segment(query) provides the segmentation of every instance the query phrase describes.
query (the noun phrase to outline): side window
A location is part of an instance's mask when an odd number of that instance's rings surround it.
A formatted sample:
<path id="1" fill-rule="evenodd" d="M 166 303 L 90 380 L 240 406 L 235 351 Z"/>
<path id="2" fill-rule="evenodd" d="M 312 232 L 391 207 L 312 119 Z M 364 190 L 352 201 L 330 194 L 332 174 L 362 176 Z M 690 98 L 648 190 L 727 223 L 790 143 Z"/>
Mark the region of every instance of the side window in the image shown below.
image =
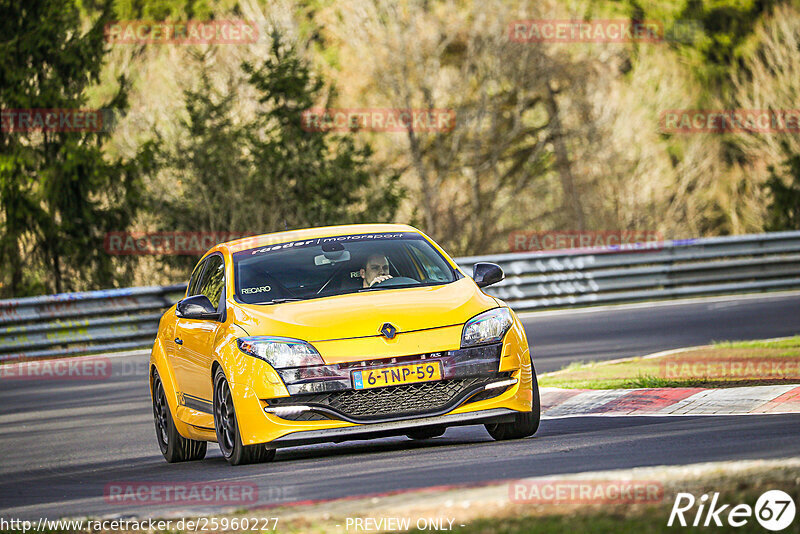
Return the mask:
<path id="1" fill-rule="evenodd" d="M 193 271 L 190 278 L 188 285 L 187 293 L 187 297 L 196 295 L 200 294 L 198 288 L 199 277 L 203 270 L 206 261 L 198 263 L 198 264 Z"/>
<path id="2" fill-rule="evenodd" d="M 216 255 L 209 257 L 206 261 L 207 265 L 198 285 L 199 293 L 208 297 L 214 307 L 219 309 L 219 304 L 224 285 L 224 262 L 221 256 Z"/>
<path id="3" fill-rule="evenodd" d="M 435 281 L 446 281 L 450 278 L 445 271 L 445 266 L 443 260 L 440 260 L 443 265 L 438 265 L 426 254 L 414 245 L 410 245 L 409 247 L 414 257 L 426 272 L 426 278 Z"/>

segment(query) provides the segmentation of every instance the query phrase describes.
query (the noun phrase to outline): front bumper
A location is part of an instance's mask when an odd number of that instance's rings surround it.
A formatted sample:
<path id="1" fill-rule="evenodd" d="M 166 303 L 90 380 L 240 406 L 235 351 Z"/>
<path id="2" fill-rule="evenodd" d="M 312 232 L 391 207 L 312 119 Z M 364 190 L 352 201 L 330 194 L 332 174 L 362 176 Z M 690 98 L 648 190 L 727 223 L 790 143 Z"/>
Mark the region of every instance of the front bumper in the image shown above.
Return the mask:
<path id="1" fill-rule="evenodd" d="M 363 424 L 385 422 L 422 415 L 442 415 L 467 402 L 498 396 L 507 387 L 516 383 L 510 372 L 498 372 L 503 344 L 495 344 L 423 355 L 325 366 L 324 373 L 312 368 L 311 376 L 296 382 L 287 382 L 288 391 L 301 391 L 288 397 L 264 399 L 265 412 L 293 421 L 337 420 Z M 350 374 L 357 370 L 384 369 L 391 365 L 414 364 L 429 362 L 441 364 L 442 380 L 404 384 L 372 389 L 354 389 Z M 296 379 L 296 375 L 284 371 L 280 373 L 285 381 L 287 376 Z"/>
<path id="2" fill-rule="evenodd" d="M 443 381 L 353 391 L 349 376 L 350 371 L 373 365 L 401 365 L 421 359 L 421 355 L 346 364 L 347 380 L 322 380 L 318 383 L 339 384 L 316 393 L 289 394 L 281 376 L 275 375 L 285 393 L 277 398 L 268 394 L 269 389 L 253 384 L 231 382 L 242 441 L 245 445 L 265 443 L 272 447 L 290 446 L 323 441 L 341 441 L 390 432 L 384 435 L 404 434 L 403 430 L 433 425 L 453 426 L 484 423 L 484 416 L 490 418 L 531 410 L 532 396 L 532 366 L 525 339 L 512 330 L 502 343 L 467 350 L 479 349 L 468 356 L 460 350 L 437 353 L 436 358 L 442 358 Z M 353 409 L 353 397 L 362 394 L 380 396 L 395 388 L 390 400 L 398 399 L 398 388 L 430 387 L 434 384 L 454 383 L 461 380 L 464 388 L 455 388 L 451 395 L 436 397 L 440 402 L 428 403 L 410 410 L 400 409 L 380 412 L 367 404 Z M 270 413 L 271 408 L 313 405 L 314 409 L 283 410 L 281 414 Z M 504 381 L 502 386 L 486 392 L 485 385 Z M 337 405 L 333 400 L 337 398 L 342 401 Z"/>
<path id="3" fill-rule="evenodd" d="M 443 415 L 464 404 L 498 396 L 507 388 L 517 383 L 517 379 L 511 377 L 511 373 L 491 373 L 491 375 L 385 387 L 377 389 L 353 390 L 316 395 L 308 395 L 270 400 L 263 411 L 288 420 L 307 421 L 332 419 L 361 424 L 381 423 L 405 419 L 411 417 Z"/>

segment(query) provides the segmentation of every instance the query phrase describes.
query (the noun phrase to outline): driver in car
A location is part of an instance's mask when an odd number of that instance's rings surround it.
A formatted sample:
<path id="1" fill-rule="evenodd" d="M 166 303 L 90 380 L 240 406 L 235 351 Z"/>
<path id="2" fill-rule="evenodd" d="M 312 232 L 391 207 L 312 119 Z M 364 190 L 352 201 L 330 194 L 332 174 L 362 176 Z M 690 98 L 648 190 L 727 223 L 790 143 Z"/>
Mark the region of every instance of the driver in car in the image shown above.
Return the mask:
<path id="1" fill-rule="evenodd" d="M 393 277 L 389 273 L 389 262 L 385 255 L 373 254 L 368 257 L 364 266 L 360 270 L 360 275 L 363 280 L 363 287 L 367 288 Z"/>

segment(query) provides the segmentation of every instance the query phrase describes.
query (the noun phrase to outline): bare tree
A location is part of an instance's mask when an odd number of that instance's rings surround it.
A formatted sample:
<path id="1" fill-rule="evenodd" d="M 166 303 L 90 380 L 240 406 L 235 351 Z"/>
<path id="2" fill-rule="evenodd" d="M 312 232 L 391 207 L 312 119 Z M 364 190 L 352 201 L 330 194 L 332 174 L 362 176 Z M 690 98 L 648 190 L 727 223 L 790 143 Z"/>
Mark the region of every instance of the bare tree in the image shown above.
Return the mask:
<path id="1" fill-rule="evenodd" d="M 509 37 L 509 23 L 520 16 L 507 2 L 491 1 L 459 8 L 449 3 L 432 6 L 424 2 L 398 2 L 383 0 L 373 4 L 341 2 L 337 5 L 338 35 L 353 64 L 359 64 L 366 79 L 358 107 L 366 100 L 375 105 L 404 108 L 453 109 L 456 115 L 456 126 L 449 132 L 406 131 L 405 150 L 396 157 L 415 193 L 411 199 L 425 230 L 457 253 L 474 253 L 503 249 L 509 230 L 539 227 L 560 218 L 559 224 L 581 228 L 585 226 L 581 195 L 581 180 L 573 174 L 568 139 L 571 135 L 561 120 L 560 99 L 572 97 L 570 91 L 584 82 L 593 73 L 586 61 L 539 43 L 513 42 Z"/>

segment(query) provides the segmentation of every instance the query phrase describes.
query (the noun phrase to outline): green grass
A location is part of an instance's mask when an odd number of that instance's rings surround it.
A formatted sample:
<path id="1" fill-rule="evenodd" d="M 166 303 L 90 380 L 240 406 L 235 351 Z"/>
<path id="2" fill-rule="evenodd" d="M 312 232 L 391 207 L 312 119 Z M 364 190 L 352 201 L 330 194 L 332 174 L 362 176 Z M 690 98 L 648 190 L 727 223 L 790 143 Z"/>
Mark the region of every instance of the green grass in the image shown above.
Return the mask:
<path id="1" fill-rule="evenodd" d="M 637 357 L 615 362 L 574 362 L 557 372 L 539 376 L 539 386 L 581 389 L 619 389 L 682 387 L 725 387 L 795 383 L 800 383 L 800 376 L 795 372 L 784 375 L 757 374 L 749 375 L 728 370 L 689 375 L 687 370 L 702 369 L 713 369 L 736 364 L 751 367 L 763 362 L 785 365 L 800 360 L 800 335 L 791 338 L 775 341 L 716 342 L 711 347 L 702 347 L 654 358 Z M 666 371 L 669 369 L 681 369 L 680 373 Z"/>
<path id="2" fill-rule="evenodd" d="M 774 341 L 761 341 L 757 340 L 751 341 L 739 341 L 735 342 L 727 341 L 714 342 L 713 345 L 716 348 L 730 348 L 734 349 L 743 348 L 800 348 L 800 336 L 795 336 L 790 338 Z M 789 351 L 787 354 L 795 355 L 798 353 Z"/>

